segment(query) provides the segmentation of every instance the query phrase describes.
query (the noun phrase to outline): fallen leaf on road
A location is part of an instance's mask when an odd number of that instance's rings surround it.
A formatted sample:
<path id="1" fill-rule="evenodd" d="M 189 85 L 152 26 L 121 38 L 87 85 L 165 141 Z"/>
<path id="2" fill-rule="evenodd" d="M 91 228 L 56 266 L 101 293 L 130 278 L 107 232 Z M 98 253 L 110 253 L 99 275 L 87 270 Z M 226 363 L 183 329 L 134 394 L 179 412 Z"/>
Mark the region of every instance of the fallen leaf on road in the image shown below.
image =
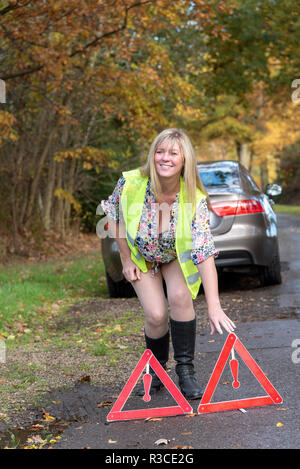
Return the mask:
<path id="1" fill-rule="evenodd" d="M 108 442 L 108 443 L 112 444 L 117 443 L 117 442 L 118 441 L 109 439 Z"/>
<path id="2" fill-rule="evenodd" d="M 43 409 L 44 417 L 46 417 L 42 420 L 45 421 L 49 422 L 55 420 L 55 417 L 52 416 Z"/>
<path id="3" fill-rule="evenodd" d="M 29 429 L 32 430 L 40 430 L 44 428 L 44 426 L 40 424 L 34 424 L 30 426 Z"/>
<path id="4" fill-rule="evenodd" d="M 195 449 L 191 446 L 184 446 L 176 445 L 178 446 L 171 447 L 171 449 Z"/>
<path id="5" fill-rule="evenodd" d="M 163 419 L 161 418 L 146 418 L 148 419 L 144 419 L 148 422 L 156 421 L 160 421 Z"/>
<path id="6" fill-rule="evenodd" d="M 112 405 L 112 401 L 103 401 L 98 404 L 97 403 L 97 407 L 111 406 Z"/>
<path id="7" fill-rule="evenodd" d="M 27 443 L 41 444 L 45 444 L 46 442 L 46 440 L 42 439 L 40 435 L 34 435 L 27 439 Z"/>
<path id="8" fill-rule="evenodd" d="M 191 413 L 193 414 L 188 414 L 184 416 L 187 418 L 198 416 L 198 413 Z"/>
<path id="9" fill-rule="evenodd" d="M 278 428 L 283 426 L 283 423 L 279 422 L 276 424 L 276 428 L 277 426 Z"/>
<path id="10" fill-rule="evenodd" d="M 156 440 L 154 444 L 157 445 L 166 445 L 170 443 L 170 440 L 164 439 L 160 439 Z"/>
<path id="11" fill-rule="evenodd" d="M 91 380 L 90 376 L 89 375 L 85 375 L 78 379 L 79 382 L 90 382 Z"/>

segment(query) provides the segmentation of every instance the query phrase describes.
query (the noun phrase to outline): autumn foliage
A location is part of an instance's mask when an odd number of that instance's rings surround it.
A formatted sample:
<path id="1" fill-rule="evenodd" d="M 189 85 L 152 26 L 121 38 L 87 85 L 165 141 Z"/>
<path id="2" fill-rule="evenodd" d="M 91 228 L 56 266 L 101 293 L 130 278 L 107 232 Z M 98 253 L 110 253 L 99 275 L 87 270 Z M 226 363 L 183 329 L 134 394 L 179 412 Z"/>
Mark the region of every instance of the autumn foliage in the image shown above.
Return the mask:
<path id="1" fill-rule="evenodd" d="M 260 129 L 261 116 L 257 116 L 257 86 L 267 96 L 269 110 L 287 71 L 280 65 L 286 62 L 285 51 L 291 51 L 291 39 L 286 29 L 293 28 L 293 18 L 280 29 L 283 20 L 288 18 L 287 1 L 273 5 L 277 2 L 197 0 L 179 0 L 172 2 L 163 0 L 12 0 L 0 2 L 0 78 L 5 81 L 7 90 L 6 103 L 0 107 L 0 156 L 1 202 L 0 218 L 1 232 L 10 236 L 12 248 L 17 252 L 19 240 L 29 232 L 54 231 L 62 236 L 73 227 L 94 229 L 95 212 L 100 199 L 110 192 L 121 170 L 133 167 L 145 157 L 145 151 L 154 135 L 165 127 L 181 126 L 189 132 L 200 156 L 214 145 L 224 149 L 226 158 L 239 158 L 238 145 L 248 144 L 247 151 L 259 162 L 275 150 L 268 145 Z M 280 114 L 266 118 L 265 127 L 270 138 L 280 121 Z M 276 37 L 281 39 L 281 57 L 278 56 Z M 276 146 L 276 153 L 282 149 Z"/>

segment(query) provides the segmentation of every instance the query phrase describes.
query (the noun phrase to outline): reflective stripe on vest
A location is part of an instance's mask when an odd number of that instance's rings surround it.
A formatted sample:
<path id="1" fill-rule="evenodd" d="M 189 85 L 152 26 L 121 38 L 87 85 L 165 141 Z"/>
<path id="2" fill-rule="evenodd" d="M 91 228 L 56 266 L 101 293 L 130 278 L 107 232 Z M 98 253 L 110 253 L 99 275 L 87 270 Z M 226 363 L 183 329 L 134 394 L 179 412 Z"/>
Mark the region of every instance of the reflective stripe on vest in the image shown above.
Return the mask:
<path id="1" fill-rule="evenodd" d="M 180 262 L 182 262 L 183 263 L 188 261 L 191 260 L 191 255 L 192 251 L 191 249 L 180 253 L 179 254 Z"/>

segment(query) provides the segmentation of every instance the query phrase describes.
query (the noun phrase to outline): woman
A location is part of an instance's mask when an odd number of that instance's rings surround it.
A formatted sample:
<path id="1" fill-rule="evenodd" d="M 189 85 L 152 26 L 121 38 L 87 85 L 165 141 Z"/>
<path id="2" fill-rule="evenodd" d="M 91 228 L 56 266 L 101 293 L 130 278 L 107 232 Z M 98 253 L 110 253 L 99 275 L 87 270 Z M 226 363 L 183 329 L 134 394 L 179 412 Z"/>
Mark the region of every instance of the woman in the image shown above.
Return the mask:
<path id="1" fill-rule="evenodd" d="M 108 200 L 100 203 L 110 219 L 109 224 L 119 246 L 124 276 L 133 286 L 145 313 L 145 337 L 146 347 L 151 350 L 160 363 L 165 369 L 169 354 L 169 339 L 168 306 L 170 310 L 170 329 L 180 390 L 185 397 L 191 399 L 202 398 L 202 393 L 194 374 L 194 356 L 196 332 L 196 322 L 193 300 L 197 296 L 202 279 L 208 310 L 208 315 L 212 335 L 216 331 L 222 334 L 222 327 L 229 333 L 236 327 L 221 308 L 218 291 L 218 282 L 214 259 L 217 254 L 209 227 L 207 201 L 207 195 L 199 176 L 193 147 L 187 135 L 180 129 L 166 129 L 157 136 L 151 146 L 146 164 L 139 169 L 123 173 L 113 193 Z M 162 383 L 151 369 L 152 379 L 150 392 L 154 393 L 162 387 Z M 143 385 L 137 391 L 138 396 L 144 394 Z M 167 289 L 167 300 L 164 293 L 163 279 Z"/>

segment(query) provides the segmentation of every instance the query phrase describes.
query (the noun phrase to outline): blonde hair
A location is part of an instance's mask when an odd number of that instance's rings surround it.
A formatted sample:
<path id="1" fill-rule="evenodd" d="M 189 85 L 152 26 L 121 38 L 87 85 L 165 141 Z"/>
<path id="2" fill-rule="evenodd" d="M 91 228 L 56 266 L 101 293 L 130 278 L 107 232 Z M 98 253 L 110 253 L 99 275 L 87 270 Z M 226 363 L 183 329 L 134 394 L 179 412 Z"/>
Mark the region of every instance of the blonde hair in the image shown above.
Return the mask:
<path id="1" fill-rule="evenodd" d="M 188 136 L 183 130 L 176 128 L 170 128 L 164 130 L 155 138 L 150 147 L 147 161 L 140 169 L 142 176 L 151 178 L 151 183 L 155 196 L 159 196 L 162 192 L 160 182 L 155 167 L 154 160 L 154 156 L 157 149 L 164 141 L 169 141 L 173 143 L 177 142 L 181 151 L 181 153 L 184 159 L 184 163 L 181 174 L 184 180 L 188 200 L 194 207 L 196 199 L 196 189 L 199 188 L 205 195 L 209 203 L 207 192 L 200 178 L 197 167 L 197 163 L 193 146 Z"/>

